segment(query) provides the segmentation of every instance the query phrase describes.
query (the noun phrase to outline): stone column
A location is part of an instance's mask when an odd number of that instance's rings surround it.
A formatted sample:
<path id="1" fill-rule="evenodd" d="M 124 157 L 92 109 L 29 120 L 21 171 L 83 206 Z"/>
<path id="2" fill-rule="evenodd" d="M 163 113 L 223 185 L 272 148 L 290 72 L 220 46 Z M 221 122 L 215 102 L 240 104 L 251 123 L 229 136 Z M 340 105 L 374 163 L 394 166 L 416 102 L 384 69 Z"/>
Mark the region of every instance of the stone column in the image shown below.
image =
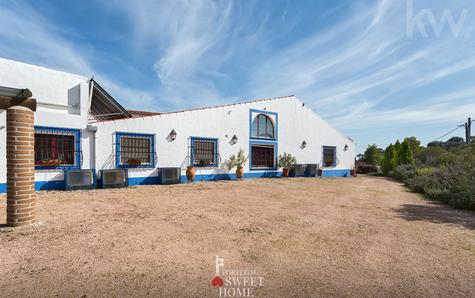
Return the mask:
<path id="1" fill-rule="evenodd" d="M 15 226 L 28 225 L 35 222 L 35 199 L 34 178 L 35 174 L 34 161 L 34 112 L 27 108 L 18 106 L 15 106 L 7 109 L 7 191 L 7 226 Z"/>

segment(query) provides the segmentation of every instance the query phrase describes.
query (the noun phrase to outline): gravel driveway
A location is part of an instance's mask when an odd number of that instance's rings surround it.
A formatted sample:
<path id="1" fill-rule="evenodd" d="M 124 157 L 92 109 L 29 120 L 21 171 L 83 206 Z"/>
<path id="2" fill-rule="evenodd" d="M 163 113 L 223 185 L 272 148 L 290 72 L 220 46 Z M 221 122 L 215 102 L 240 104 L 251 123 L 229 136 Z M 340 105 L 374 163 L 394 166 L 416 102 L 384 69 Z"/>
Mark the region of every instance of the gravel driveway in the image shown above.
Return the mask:
<path id="1" fill-rule="evenodd" d="M 361 296 L 475 296 L 475 213 L 455 210 L 445 206 L 427 202 L 398 183 L 384 178 L 360 177 L 332 179 L 304 178 L 274 179 L 251 179 L 242 181 L 210 182 L 164 186 L 143 186 L 124 189 L 68 192 L 39 192 L 37 217 L 45 224 L 36 228 L 0 233 L 0 296 L 131 296 L 218 297 L 220 292 L 228 295 L 242 293 L 228 290 L 234 286 L 213 287 L 210 282 L 216 275 L 216 256 L 223 260 L 229 275 L 241 273 L 259 277 L 260 284 L 250 286 L 252 296 L 259 297 Z M 0 223 L 5 223 L 5 196 L 0 196 Z"/>

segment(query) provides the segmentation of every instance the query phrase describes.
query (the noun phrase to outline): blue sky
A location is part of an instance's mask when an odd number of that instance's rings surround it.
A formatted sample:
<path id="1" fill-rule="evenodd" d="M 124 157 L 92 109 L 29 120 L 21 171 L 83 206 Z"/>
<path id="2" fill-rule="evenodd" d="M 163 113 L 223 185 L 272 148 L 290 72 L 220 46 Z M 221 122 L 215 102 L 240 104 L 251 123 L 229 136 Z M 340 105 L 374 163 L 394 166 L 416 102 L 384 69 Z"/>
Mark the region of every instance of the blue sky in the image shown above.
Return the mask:
<path id="1" fill-rule="evenodd" d="M 125 0 L 93 1 L 19 1 L 1 0 L 0 5 L 0 57 L 16 60 L 94 77 L 126 107 L 145 110 L 166 111 L 293 94 L 347 135 L 357 141 L 360 153 L 370 142 L 385 147 L 398 138 L 414 135 L 426 143 L 466 121 L 467 116 L 475 117 L 475 2 L 471 0 L 439 1 L 411 0 L 365 1 L 274 1 L 142 0 L 132 4 Z M 462 128 L 453 135 L 464 134 Z"/>

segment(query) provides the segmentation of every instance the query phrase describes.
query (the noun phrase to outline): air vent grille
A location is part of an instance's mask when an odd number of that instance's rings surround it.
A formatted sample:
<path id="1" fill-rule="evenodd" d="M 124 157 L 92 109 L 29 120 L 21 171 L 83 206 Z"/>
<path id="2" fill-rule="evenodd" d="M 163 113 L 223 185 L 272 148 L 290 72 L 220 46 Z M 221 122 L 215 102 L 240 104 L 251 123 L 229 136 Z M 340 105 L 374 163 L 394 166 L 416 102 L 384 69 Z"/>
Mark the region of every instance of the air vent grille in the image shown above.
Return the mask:
<path id="1" fill-rule="evenodd" d="M 90 189 L 95 188 L 95 176 L 93 170 L 64 170 L 65 180 L 65 186 L 66 190 L 83 189 Z"/>
<path id="2" fill-rule="evenodd" d="M 112 169 L 110 170 L 101 170 L 101 182 L 102 188 L 113 188 L 124 187 L 128 186 L 128 174 L 126 169 Z"/>
<path id="3" fill-rule="evenodd" d="M 181 170 L 179 167 L 170 167 L 166 168 L 161 168 L 159 169 L 161 182 L 163 184 L 175 184 L 180 182 L 180 178 Z"/>

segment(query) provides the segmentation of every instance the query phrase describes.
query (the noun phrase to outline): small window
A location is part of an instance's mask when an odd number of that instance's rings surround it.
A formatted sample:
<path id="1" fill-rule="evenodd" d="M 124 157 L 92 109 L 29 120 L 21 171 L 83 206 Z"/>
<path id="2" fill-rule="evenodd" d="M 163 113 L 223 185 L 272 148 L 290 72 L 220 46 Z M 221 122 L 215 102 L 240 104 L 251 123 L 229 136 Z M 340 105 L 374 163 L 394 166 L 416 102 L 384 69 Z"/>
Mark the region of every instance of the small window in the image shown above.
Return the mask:
<path id="1" fill-rule="evenodd" d="M 251 168 L 275 168 L 275 146 L 273 145 L 252 145 L 251 148 L 252 153 L 251 156 Z"/>
<path id="2" fill-rule="evenodd" d="M 255 138 L 259 138 L 274 139 L 275 137 L 274 125 L 272 121 L 268 116 L 263 114 L 260 114 L 256 116 L 252 122 L 252 130 L 251 137 Z"/>
<path id="3" fill-rule="evenodd" d="M 336 147 L 324 146 L 323 149 L 323 166 L 326 167 L 332 167 L 336 166 Z"/>
<path id="4" fill-rule="evenodd" d="M 117 133 L 117 142 L 116 146 L 117 154 L 117 163 L 118 167 L 153 167 L 155 163 L 154 138 L 154 135 L 148 134 L 121 133 Z"/>
<path id="5" fill-rule="evenodd" d="M 36 168 L 79 168 L 80 158 L 80 130 L 59 128 L 39 127 L 35 127 L 35 164 Z"/>
<path id="6" fill-rule="evenodd" d="M 191 164 L 194 166 L 203 166 L 201 167 L 210 166 L 217 166 L 218 161 L 217 139 L 209 138 L 191 138 Z"/>

